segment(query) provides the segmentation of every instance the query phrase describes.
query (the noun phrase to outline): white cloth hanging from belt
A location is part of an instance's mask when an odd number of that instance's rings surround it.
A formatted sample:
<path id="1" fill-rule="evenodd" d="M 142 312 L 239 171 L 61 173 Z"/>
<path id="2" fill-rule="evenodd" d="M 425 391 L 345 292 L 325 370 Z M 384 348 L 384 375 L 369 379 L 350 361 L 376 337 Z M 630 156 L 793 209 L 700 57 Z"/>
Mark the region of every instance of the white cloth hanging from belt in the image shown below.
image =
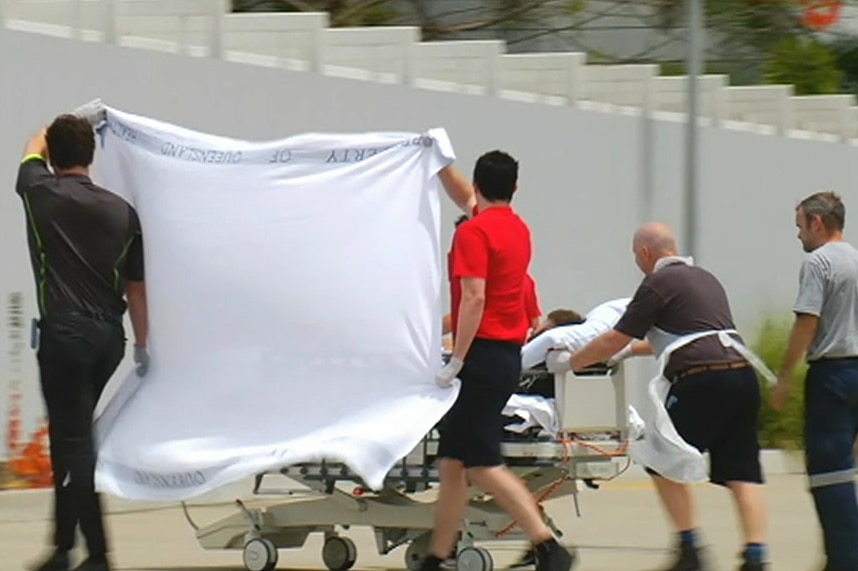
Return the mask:
<path id="1" fill-rule="evenodd" d="M 672 383 L 664 376 L 664 370 L 673 352 L 701 338 L 716 335 L 724 346 L 735 350 L 772 384 L 776 384 L 776 377 L 758 356 L 731 335 L 739 335 L 735 329 L 701 331 L 681 336 L 671 334 L 660 329 L 654 328 L 646 334 L 657 360 L 657 373 L 648 386 L 648 394 L 653 404 L 653 415 L 645 422 L 633 406 L 629 406 L 630 442 L 629 455 L 634 461 L 655 471 L 665 478 L 682 483 L 700 483 L 708 480 L 707 466 L 702 453 L 683 439 L 676 430 L 665 407 L 665 402 Z M 670 257 L 659 260 L 655 267 L 655 271 L 669 264 L 678 263 L 693 264 L 691 258 Z"/>

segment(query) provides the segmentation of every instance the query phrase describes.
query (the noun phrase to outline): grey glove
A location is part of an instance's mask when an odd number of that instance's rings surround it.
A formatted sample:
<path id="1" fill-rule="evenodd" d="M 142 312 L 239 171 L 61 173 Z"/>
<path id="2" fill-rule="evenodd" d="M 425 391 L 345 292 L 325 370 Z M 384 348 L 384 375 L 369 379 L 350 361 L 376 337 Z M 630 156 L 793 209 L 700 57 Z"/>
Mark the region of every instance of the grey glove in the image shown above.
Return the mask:
<path id="1" fill-rule="evenodd" d="M 633 356 L 632 349 L 632 342 L 631 342 L 610 358 L 607 363 L 608 367 L 613 367 L 625 360 Z"/>
<path id="2" fill-rule="evenodd" d="M 97 129 L 100 125 L 106 121 L 106 109 L 100 99 L 95 99 L 75 109 L 72 114 L 80 118 L 86 119 L 91 124 L 94 129 Z"/>
<path id="3" fill-rule="evenodd" d="M 134 361 L 136 365 L 136 371 L 139 377 L 144 377 L 147 373 L 150 361 L 149 355 L 145 347 L 134 347 Z"/>

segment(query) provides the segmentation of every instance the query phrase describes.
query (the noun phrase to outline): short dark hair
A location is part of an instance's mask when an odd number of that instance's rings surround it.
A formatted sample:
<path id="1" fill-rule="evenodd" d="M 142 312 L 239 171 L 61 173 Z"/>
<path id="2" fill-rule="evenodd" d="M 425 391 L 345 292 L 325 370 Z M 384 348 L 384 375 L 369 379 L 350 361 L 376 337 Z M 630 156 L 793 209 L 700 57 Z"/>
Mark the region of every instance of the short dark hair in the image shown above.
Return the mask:
<path id="1" fill-rule="evenodd" d="M 466 215 L 461 215 L 455 222 L 455 226 L 457 229 L 460 225 L 469 220 L 469 217 Z"/>
<path id="2" fill-rule="evenodd" d="M 68 114 L 58 116 L 46 130 L 46 139 L 50 163 L 56 168 L 63 170 L 76 167 L 88 167 L 92 164 L 95 150 L 95 138 L 93 129 L 88 120 Z"/>
<path id="3" fill-rule="evenodd" d="M 819 192 L 809 196 L 800 202 L 796 209 L 801 209 L 805 216 L 806 222 L 809 226 L 814 216 L 819 216 L 824 226 L 828 232 L 842 231 L 845 224 L 845 208 L 839 196 L 833 192 Z"/>
<path id="4" fill-rule="evenodd" d="M 567 309 L 555 309 L 547 314 L 547 319 L 548 319 L 557 326 L 568 325 L 577 325 L 585 322 L 585 318 L 575 311 Z"/>
<path id="5" fill-rule="evenodd" d="M 490 202 L 510 202 L 515 191 L 518 177 L 518 162 L 505 152 L 495 150 L 484 154 L 477 161 L 474 168 L 473 179 L 481 195 Z"/>

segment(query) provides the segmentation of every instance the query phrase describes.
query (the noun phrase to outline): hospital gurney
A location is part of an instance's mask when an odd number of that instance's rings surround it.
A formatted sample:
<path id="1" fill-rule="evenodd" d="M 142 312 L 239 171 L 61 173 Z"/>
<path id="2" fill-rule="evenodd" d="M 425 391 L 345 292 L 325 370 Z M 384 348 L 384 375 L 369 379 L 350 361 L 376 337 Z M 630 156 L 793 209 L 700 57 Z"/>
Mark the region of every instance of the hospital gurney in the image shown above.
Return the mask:
<path id="1" fill-rule="evenodd" d="M 237 513 L 204 527 L 195 524 L 183 503 L 186 517 L 203 549 L 243 550 L 243 562 L 248 571 L 271 571 L 278 563 L 278 549 L 301 548 L 311 533 L 325 534 L 321 558 L 330 571 L 347 571 L 357 562 L 355 542 L 340 533 L 354 525 L 373 528 L 378 553 L 384 555 L 404 545 L 405 568 L 416 571 L 430 546 L 433 501 L 422 496 L 438 482 L 436 459 L 439 432 L 433 428 L 413 450 L 389 471 L 382 490 L 374 493 L 346 466 L 337 462 L 317 462 L 292 465 L 256 477 L 254 496 L 291 495 L 299 499 L 255 509 L 236 499 Z M 627 402 L 624 370 L 621 364 L 615 368 L 598 367 L 577 373 L 554 374 L 538 369 L 523 371 L 521 378 L 522 393 L 536 381 L 553 381 L 555 405 L 560 433 L 554 437 L 535 427 L 520 434 L 508 433 L 502 445 L 506 465 L 522 478 L 539 503 L 553 497 L 571 496 L 578 511 L 579 482 L 598 489 L 597 482 L 613 479 L 628 467 L 627 444 Z M 472 488 L 455 559 L 458 571 L 493 571 L 493 561 L 489 551 L 474 544 L 527 538 L 492 498 Z M 304 486 L 308 492 L 270 490 L 262 487 L 264 478 L 279 475 Z M 558 536 L 562 535 L 543 508 L 543 518 Z"/>

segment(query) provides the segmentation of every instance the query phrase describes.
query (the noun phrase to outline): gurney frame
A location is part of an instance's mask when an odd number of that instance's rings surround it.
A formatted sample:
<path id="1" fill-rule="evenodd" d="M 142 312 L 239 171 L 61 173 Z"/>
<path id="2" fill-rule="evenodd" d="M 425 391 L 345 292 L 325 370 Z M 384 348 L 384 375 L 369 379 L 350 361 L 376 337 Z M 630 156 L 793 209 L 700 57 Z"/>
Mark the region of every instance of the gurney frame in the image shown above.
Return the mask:
<path id="1" fill-rule="evenodd" d="M 237 513 L 202 528 L 194 523 L 184 503 L 185 514 L 203 549 L 241 550 L 247 571 L 271 571 L 278 565 L 278 549 L 301 548 L 311 533 L 323 533 L 322 563 L 331 571 L 348 571 L 358 559 L 355 542 L 340 533 L 354 526 L 370 527 L 374 532 L 378 554 L 385 555 L 406 544 L 404 556 L 406 570 L 416 571 L 423 556 L 428 552 L 433 522 L 433 502 L 421 497 L 439 482 L 435 462 L 439 434 L 433 429 L 412 452 L 390 469 L 382 489 L 374 493 L 346 466 L 335 461 L 292 465 L 275 472 L 257 475 L 254 496 L 297 496 L 291 501 L 254 509 L 236 499 Z M 553 375 L 562 437 L 539 436 L 537 428 L 520 435 L 511 433 L 502 446 L 507 466 L 520 477 L 539 503 L 552 497 L 572 496 L 576 512 L 581 483 L 596 489 L 599 482 L 617 477 L 630 465 L 626 452 L 627 430 L 625 419 L 625 381 L 621 369 L 601 369 L 575 374 L 569 372 Z M 492 554 L 475 544 L 527 538 L 495 500 L 473 488 L 456 551 L 456 564 L 458 571 L 493 571 Z M 603 414 L 585 427 L 570 421 L 568 404 L 585 395 L 591 399 L 587 408 L 602 407 Z M 263 489 L 264 479 L 279 475 L 304 486 L 308 491 Z M 559 537 L 563 535 L 543 508 L 543 518 Z M 536 375 L 551 375 L 543 370 L 523 374 L 523 382 L 531 382 Z M 595 433 L 612 435 L 609 440 L 592 440 Z M 603 402 L 591 402 L 594 397 Z"/>

